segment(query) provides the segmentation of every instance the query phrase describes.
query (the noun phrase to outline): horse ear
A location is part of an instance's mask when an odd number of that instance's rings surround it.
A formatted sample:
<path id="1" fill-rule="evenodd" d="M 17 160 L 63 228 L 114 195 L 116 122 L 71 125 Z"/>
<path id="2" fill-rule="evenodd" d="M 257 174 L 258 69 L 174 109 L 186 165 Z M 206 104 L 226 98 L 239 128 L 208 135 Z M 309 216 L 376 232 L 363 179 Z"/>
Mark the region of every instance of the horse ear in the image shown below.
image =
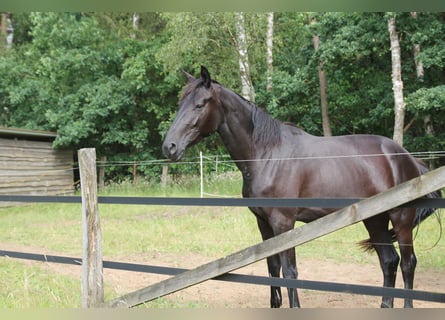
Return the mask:
<path id="1" fill-rule="evenodd" d="M 182 72 L 186 78 L 189 83 L 195 80 L 196 80 L 195 77 L 192 76 L 192 75 L 181 69 Z"/>
<path id="2" fill-rule="evenodd" d="M 204 85 L 207 89 L 210 88 L 211 82 L 211 78 L 208 70 L 203 66 L 201 66 L 201 77 L 203 81 Z"/>

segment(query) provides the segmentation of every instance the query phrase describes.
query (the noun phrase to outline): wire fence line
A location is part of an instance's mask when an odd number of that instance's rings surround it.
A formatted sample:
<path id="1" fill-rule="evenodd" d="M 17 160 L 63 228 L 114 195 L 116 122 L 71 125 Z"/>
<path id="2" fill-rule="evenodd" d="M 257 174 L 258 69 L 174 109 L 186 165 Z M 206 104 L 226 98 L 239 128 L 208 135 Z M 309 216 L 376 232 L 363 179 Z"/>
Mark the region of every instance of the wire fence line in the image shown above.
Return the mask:
<path id="1" fill-rule="evenodd" d="M 230 158 L 230 155 L 204 155 L 201 163 L 200 157 L 189 157 L 179 162 L 173 162 L 168 159 L 138 160 L 139 159 L 127 160 L 120 160 L 116 161 L 112 160 L 100 160 L 96 161 L 97 167 L 107 168 L 108 167 L 124 167 L 135 166 L 139 167 L 171 165 L 180 166 L 190 165 L 211 164 L 217 163 L 223 165 L 236 169 L 236 163 L 249 162 L 283 161 L 303 161 L 353 158 L 360 158 L 386 156 L 402 156 L 411 155 L 423 159 L 441 158 L 445 157 L 445 151 L 424 151 L 420 152 L 402 153 L 378 154 L 366 154 L 344 155 L 322 156 L 305 156 L 299 157 L 277 158 L 234 160 Z M 63 169 L 49 169 L 45 168 L 39 169 L 31 169 L 21 168 L 20 170 L 46 173 L 55 172 L 62 172 L 79 170 L 78 165 Z M 2 176 L 11 175 L 11 172 L 1 172 L 0 168 L 0 177 Z"/>
<path id="2" fill-rule="evenodd" d="M 420 152 L 393 153 L 383 154 L 379 153 L 375 154 L 359 154 L 343 155 L 321 156 L 304 156 L 298 157 L 276 158 L 255 159 L 237 160 L 232 160 L 229 155 L 205 155 L 204 157 L 206 160 L 202 163 L 213 163 L 217 160 L 220 164 L 230 163 L 232 164 L 244 162 L 282 161 L 303 160 L 317 160 L 332 159 L 355 158 L 375 157 L 384 156 L 405 156 L 409 155 L 424 159 L 430 159 L 434 157 L 440 158 L 445 157 L 445 151 L 424 151 Z M 111 161 L 107 160 L 103 161 L 97 161 L 97 165 L 100 167 L 115 166 L 132 166 L 135 162 L 138 166 L 159 165 L 186 165 L 195 164 L 197 165 L 201 163 L 199 155 L 196 157 L 189 157 L 179 162 L 173 162 L 167 159 L 141 160 L 133 159 L 135 160 Z"/>

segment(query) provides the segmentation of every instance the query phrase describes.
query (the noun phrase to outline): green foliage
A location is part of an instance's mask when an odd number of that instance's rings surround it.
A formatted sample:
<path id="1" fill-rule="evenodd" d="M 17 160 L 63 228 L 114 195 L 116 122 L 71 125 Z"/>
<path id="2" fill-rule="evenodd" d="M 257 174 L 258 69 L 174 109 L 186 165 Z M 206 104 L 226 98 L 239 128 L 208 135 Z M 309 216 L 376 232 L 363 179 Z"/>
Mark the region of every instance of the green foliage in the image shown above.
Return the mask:
<path id="1" fill-rule="evenodd" d="M 409 114 L 417 120 L 418 126 L 414 129 L 421 132 L 413 132 L 415 133 L 407 136 L 413 146 L 413 151 L 436 150 L 444 150 L 445 146 L 445 129 L 443 125 L 445 121 L 445 85 L 439 85 L 439 86 L 428 88 L 421 88 L 407 96 L 406 101 L 406 107 Z M 431 132 L 427 133 L 421 130 L 423 122 L 426 117 L 430 118 Z M 443 165 L 444 161 L 440 159 L 439 163 Z"/>
<path id="2" fill-rule="evenodd" d="M 162 158 L 160 147 L 162 140 L 176 112 L 178 95 L 184 83 L 180 68 L 196 75 L 200 65 L 206 65 L 215 79 L 238 93 L 240 86 L 235 18 L 233 13 L 138 13 L 137 29 L 133 24 L 134 13 L 47 13 L 13 13 L 14 43 L 13 49 L 0 51 L 0 125 L 58 131 L 55 147 L 96 147 L 100 156 L 105 155 L 109 161 L 153 160 Z M 442 127 L 443 92 L 445 56 L 445 26 L 443 13 L 418 12 L 416 20 L 408 13 L 275 13 L 274 28 L 273 89 L 266 91 L 266 13 L 245 13 L 251 76 L 256 92 L 256 102 L 280 120 L 292 122 L 313 134 L 322 134 L 317 69 L 321 60 L 327 76 L 328 107 L 333 134 L 371 133 L 392 136 L 393 124 L 393 98 L 391 78 L 391 64 L 387 20 L 390 14 L 395 15 L 401 43 L 404 90 L 408 109 L 406 121 L 411 124 L 405 134 L 408 150 L 439 150 L 443 148 L 444 134 Z M 206 153 L 225 154 L 217 137 L 204 140 L 198 147 Z M 420 45 L 419 61 L 423 62 L 425 73 L 421 82 L 416 77 L 413 50 L 415 44 Z M 107 177 L 119 181 L 132 174 L 131 170 L 107 166 Z M 424 117 L 433 115 L 433 136 L 425 134 Z M 158 176 L 159 170 L 141 166 L 140 172 L 146 175 Z M 315 33 L 320 37 L 320 49 L 315 52 L 312 38 Z M 199 151 L 197 146 L 187 154 L 195 158 Z M 192 173 L 184 167 L 178 167 L 177 173 Z"/>
<path id="3" fill-rule="evenodd" d="M 423 113 L 423 114 L 431 112 L 440 112 L 445 110 L 445 85 L 441 85 L 436 87 L 428 88 L 422 88 L 410 94 L 406 99 L 406 103 L 408 111 Z"/>

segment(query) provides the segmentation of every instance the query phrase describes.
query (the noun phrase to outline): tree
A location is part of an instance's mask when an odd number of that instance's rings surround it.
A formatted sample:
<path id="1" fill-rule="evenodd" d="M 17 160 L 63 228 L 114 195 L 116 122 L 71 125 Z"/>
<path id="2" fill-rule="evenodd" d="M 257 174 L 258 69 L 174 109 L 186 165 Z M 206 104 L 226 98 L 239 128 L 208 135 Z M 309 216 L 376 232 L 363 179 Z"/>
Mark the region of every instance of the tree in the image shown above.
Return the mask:
<path id="1" fill-rule="evenodd" d="M 394 99 L 394 111 L 395 115 L 394 124 L 394 130 L 393 139 L 401 145 L 403 146 L 404 119 L 405 117 L 405 105 L 403 93 L 402 68 L 401 65 L 401 53 L 400 49 L 399 38 L 396 27 L 396 19 L 395 15 L 390 15 L 388 19 L 388 29 L 390 41 L 391 49 L 392 80 L 393 85 Z"/>
<path id="2" fill-rule="evenodd" d="M 413 54 L 414 62 L 416 66 L 416 74 L 418 81 L 422 82 L 423 81 L 424 73 L 424 69 L 423 62 L 419 59 L 421 49 L 419 43 L 414 43 L 413 46 Z M 411 16 L 415 21 L 417 18 L 417 12 L 410 12 Z"/>
<path id="3" fill-rule="evenodd" d="M 32 43 L 24 45 L 19 49 L 0 59 L 0 98 L 3 106 L 9 110 L 7 125 L 37 129 L 57 130 L 58 135 L 54 143 L 55 147 L 68 147 L 75 148 L 95 146 L 100 155 L 107 155 L 109 160 L 126 158 L 130 155 L 136 155 L 140 160 L 156 159 L 161 156 L 160 144 L 162 139 L 160 132 L 160 123 L 169 118 L 170 110 L 164 104 L 174 105 L 178 89 L 177 81 L 164 78 L 160 66 L 156 64 L 154 56 L 162 41 L 162 37 L 138 40 L 129 38 L 133 30 L 131 22 L 125 32 L 120 33 L 108 28 L 102 28 L 95 17 L 90 15 L 77 15 L 62 13 L 32 13 L 31 24 Z M 117 22 L 113 28 L 122 28 Z"/>
<path id="4" fill-rule="evenodd" d="M 419 43 L 414 43 L 413 46 L 413 55 L 414 61 L 416 68 L 416 75 L 417 79 L 419 82 L 423 82 L 424 76 L 424 68 L 423 63 L 420 58 L 421 48 Z M 432 121 L 432 116 L 431 114 L 427 114 L 424 118 L 425 132 L 428 135 L 433 135 L 434 133 L 434 129 Z M 411 16 L 416 22 L 417 20 L 417 12 L 411 12 Z"/>
<path id="5" fill-rule="evenodd" d="M 12 23 L 11 14 L 7 13 L 1 13 L 1 38 L 4 43 L 6 49 L 10 49 L 12 46 L 14 34 L 14 29 Z"/>
<path id="6" fill-rule="evenodd" d="M 320 103 L 322 118 L 323 132 L 324 136 L 332 136 L 332 134 L 329 117 L 328 110 L 327 86 L 327 79 L 325 70 L 323 65 L 323 61 L 319 58 L 318 67 L 319 86 L 320 94 Z M 319 50 L 320 43 L 320 39 L 319 35 L 314 33 L 313 38 L 313 43 L 315 51 Z M 316 23 L 316 21 L 311 18 L 310 23 Z"/>
<path id="7" fill-rule="evenodd" d="M 284 121 L 291 122 L 314 134 L 320 134 L 321 122 L 318 94 L 312 89 L 318 90 L 318 81 L 317 74 L 312 71 L 317 66 L 312 64 L 313 47 L 311 42 L 312 36 L 307 27 L 307 14 L 303 13 L 289 12 L 284 13 L 274 12 L 273 55 L 272 91 L 267 90 L 267 71 L 265 70 L 264 79 L 253 76 L 256 92 L 256 103 L 266 109 L 274 116 Z M 264 49 L 262 53 L 264 58 Z"/>
<path id="8" fill-rule="evenodd" d="M 267 68 L 267 72 L 266 89 L 267 91 L 271 91 L 273 86 L 272 73 L 273 75 L 273 43 L 274 31 L 273 33 L 274 25 L 274 14 L 275 13 L 271 12 L 267 14 L 267 34 L 266 38 L 267 54 L 266 58 Z"/>
<path id="9" fill-rule="evenodd" d="M 255 94 L 251 79 L 250 72 L 250 66 L 249 61 L 247 37 L 245 27 L 244 14 L 241 12 L 236 12 L 235 15 L 236 19 L 237 41 L 236 40 L 237 47 L 239 67 L 240 76 L 241 80 L 241 95 L 247 99 L 253 102 L 255 101 Z"/>

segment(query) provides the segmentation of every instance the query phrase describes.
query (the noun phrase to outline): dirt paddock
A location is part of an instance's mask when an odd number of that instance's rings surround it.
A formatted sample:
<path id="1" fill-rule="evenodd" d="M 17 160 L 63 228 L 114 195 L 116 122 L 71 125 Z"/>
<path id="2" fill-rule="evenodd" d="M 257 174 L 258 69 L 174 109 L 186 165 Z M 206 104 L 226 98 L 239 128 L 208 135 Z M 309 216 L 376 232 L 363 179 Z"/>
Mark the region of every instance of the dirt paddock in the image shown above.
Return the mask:
<path id="1" fill-rule="evenodd" d="M 194 306 L 202 308 L 269 308 L 270 291 L 269 287 L 263 286 L 211 280 L 170 295 L 165 298 L 174 301 L 174 305 L 183 306 Z M 331 260 L 297 258 L 298 262 L 299 279 L 378 286 L 382 285 L 382 276 L 377 259 L 375 264 L 364 264 L 342 263 Z M 300 289 L 299 294 L 301 303 L 303 308 L 379 308 L 381 297 Z M 119 296 L 144 287 L 166 278 L 167 276 L 152 274 L 108 269 L 104 269 L 104 281 L 106 289 L 112 292 L 114 297 Z M 153 252 L 139 255 L 118 258 L 104 257 L 105 260 L 183 268 L 195 268 L 214 259 L 188 253 L 183 256 L 167 253 Z M 435 269 L 424 271 L 416 271 L 415 289 L 419 290 L 437 292 L 445 292 L 445 272 Z M 39 263 L 52 272 L 79 279 L 80 286 L 81 269 L 79 266 L 26 261 L 30 264 Z M 267 268 L 264 260 L 235 271 L 239 273 L 249 275 L 267 276 Z M 50 255 L 63 255 L 65 254 L 45 251 L 39 248 L 2 244 L 4 250 L 38 253 Z M 445 303 L 438 303 L 422 301 L 414 301 L 414 308 L 445 308 Z M 403 283 L 400 271 L 397 277 L 397 287 L 402 288 Z M 283 306 L 287 307 L 288 303 L 286 292 L 283 288 Z M 394 307 L 403 307 L 403 300 L 396 298 Z"/>
<path id="2" fill-rule="evenodd" d="M 263 286 L 226 282 L 224 281 L 209 281 L 170 295 L 165 298 L 174 301 L 174 306 L 194 306 L 202 308 L 269 308 L 269 287 Z M 376 264 L 363 264 L 341 263 L 332 260 L 312 259 L 301 259 L 297 262 L 300 279 L 344 283 L 381 286 L 382 275 L 376 258 Z M 303 308 L 378 308 L 380 304 L 380 297 L 299 289 L 300 301 Z M 106 289 L 112 292 L 114 297 L 139 289 L 166 278 L 166 276 L 108 269 L 104 269 L 104 281 Z M 166 253 L 155 252 L 134 256 L 130 256 L 119 258 L 103 257 L 108 260 L 182 268 L 194 268 L 213 259 L 195 254 L 187 254 L 182 256 Z M 438 270 L 416 271 L 415 289 L 436 292 L 445 292 L 445 273 Z M 79 285 L 81 271 L 79 266 L 34 262 L 27 261 L 26 263 L 39 263 L 52 272 L 79 279 Z M 267 268 L 264 260 L 235 271 L 239 273 L 250 275 L 267 276 Z M 47 252 L 34 248 L 7 245 L 4 249 L 26 252 L 41 253 L 52 255 L 63 254 L 52 252 Z M 414 306 L 418 308 L 445 308 L 445 303 L 439 303 L 420 301 L 414 301 Z M 403 283 L 400 270 L 397 279 L 397 287 L 402 287 Z M 288 305 L 287 294 L 283 289 L 283 307 Z M 400 299 L 395 299 L 395 307 L 402 307 L 404 302 Z"/>

